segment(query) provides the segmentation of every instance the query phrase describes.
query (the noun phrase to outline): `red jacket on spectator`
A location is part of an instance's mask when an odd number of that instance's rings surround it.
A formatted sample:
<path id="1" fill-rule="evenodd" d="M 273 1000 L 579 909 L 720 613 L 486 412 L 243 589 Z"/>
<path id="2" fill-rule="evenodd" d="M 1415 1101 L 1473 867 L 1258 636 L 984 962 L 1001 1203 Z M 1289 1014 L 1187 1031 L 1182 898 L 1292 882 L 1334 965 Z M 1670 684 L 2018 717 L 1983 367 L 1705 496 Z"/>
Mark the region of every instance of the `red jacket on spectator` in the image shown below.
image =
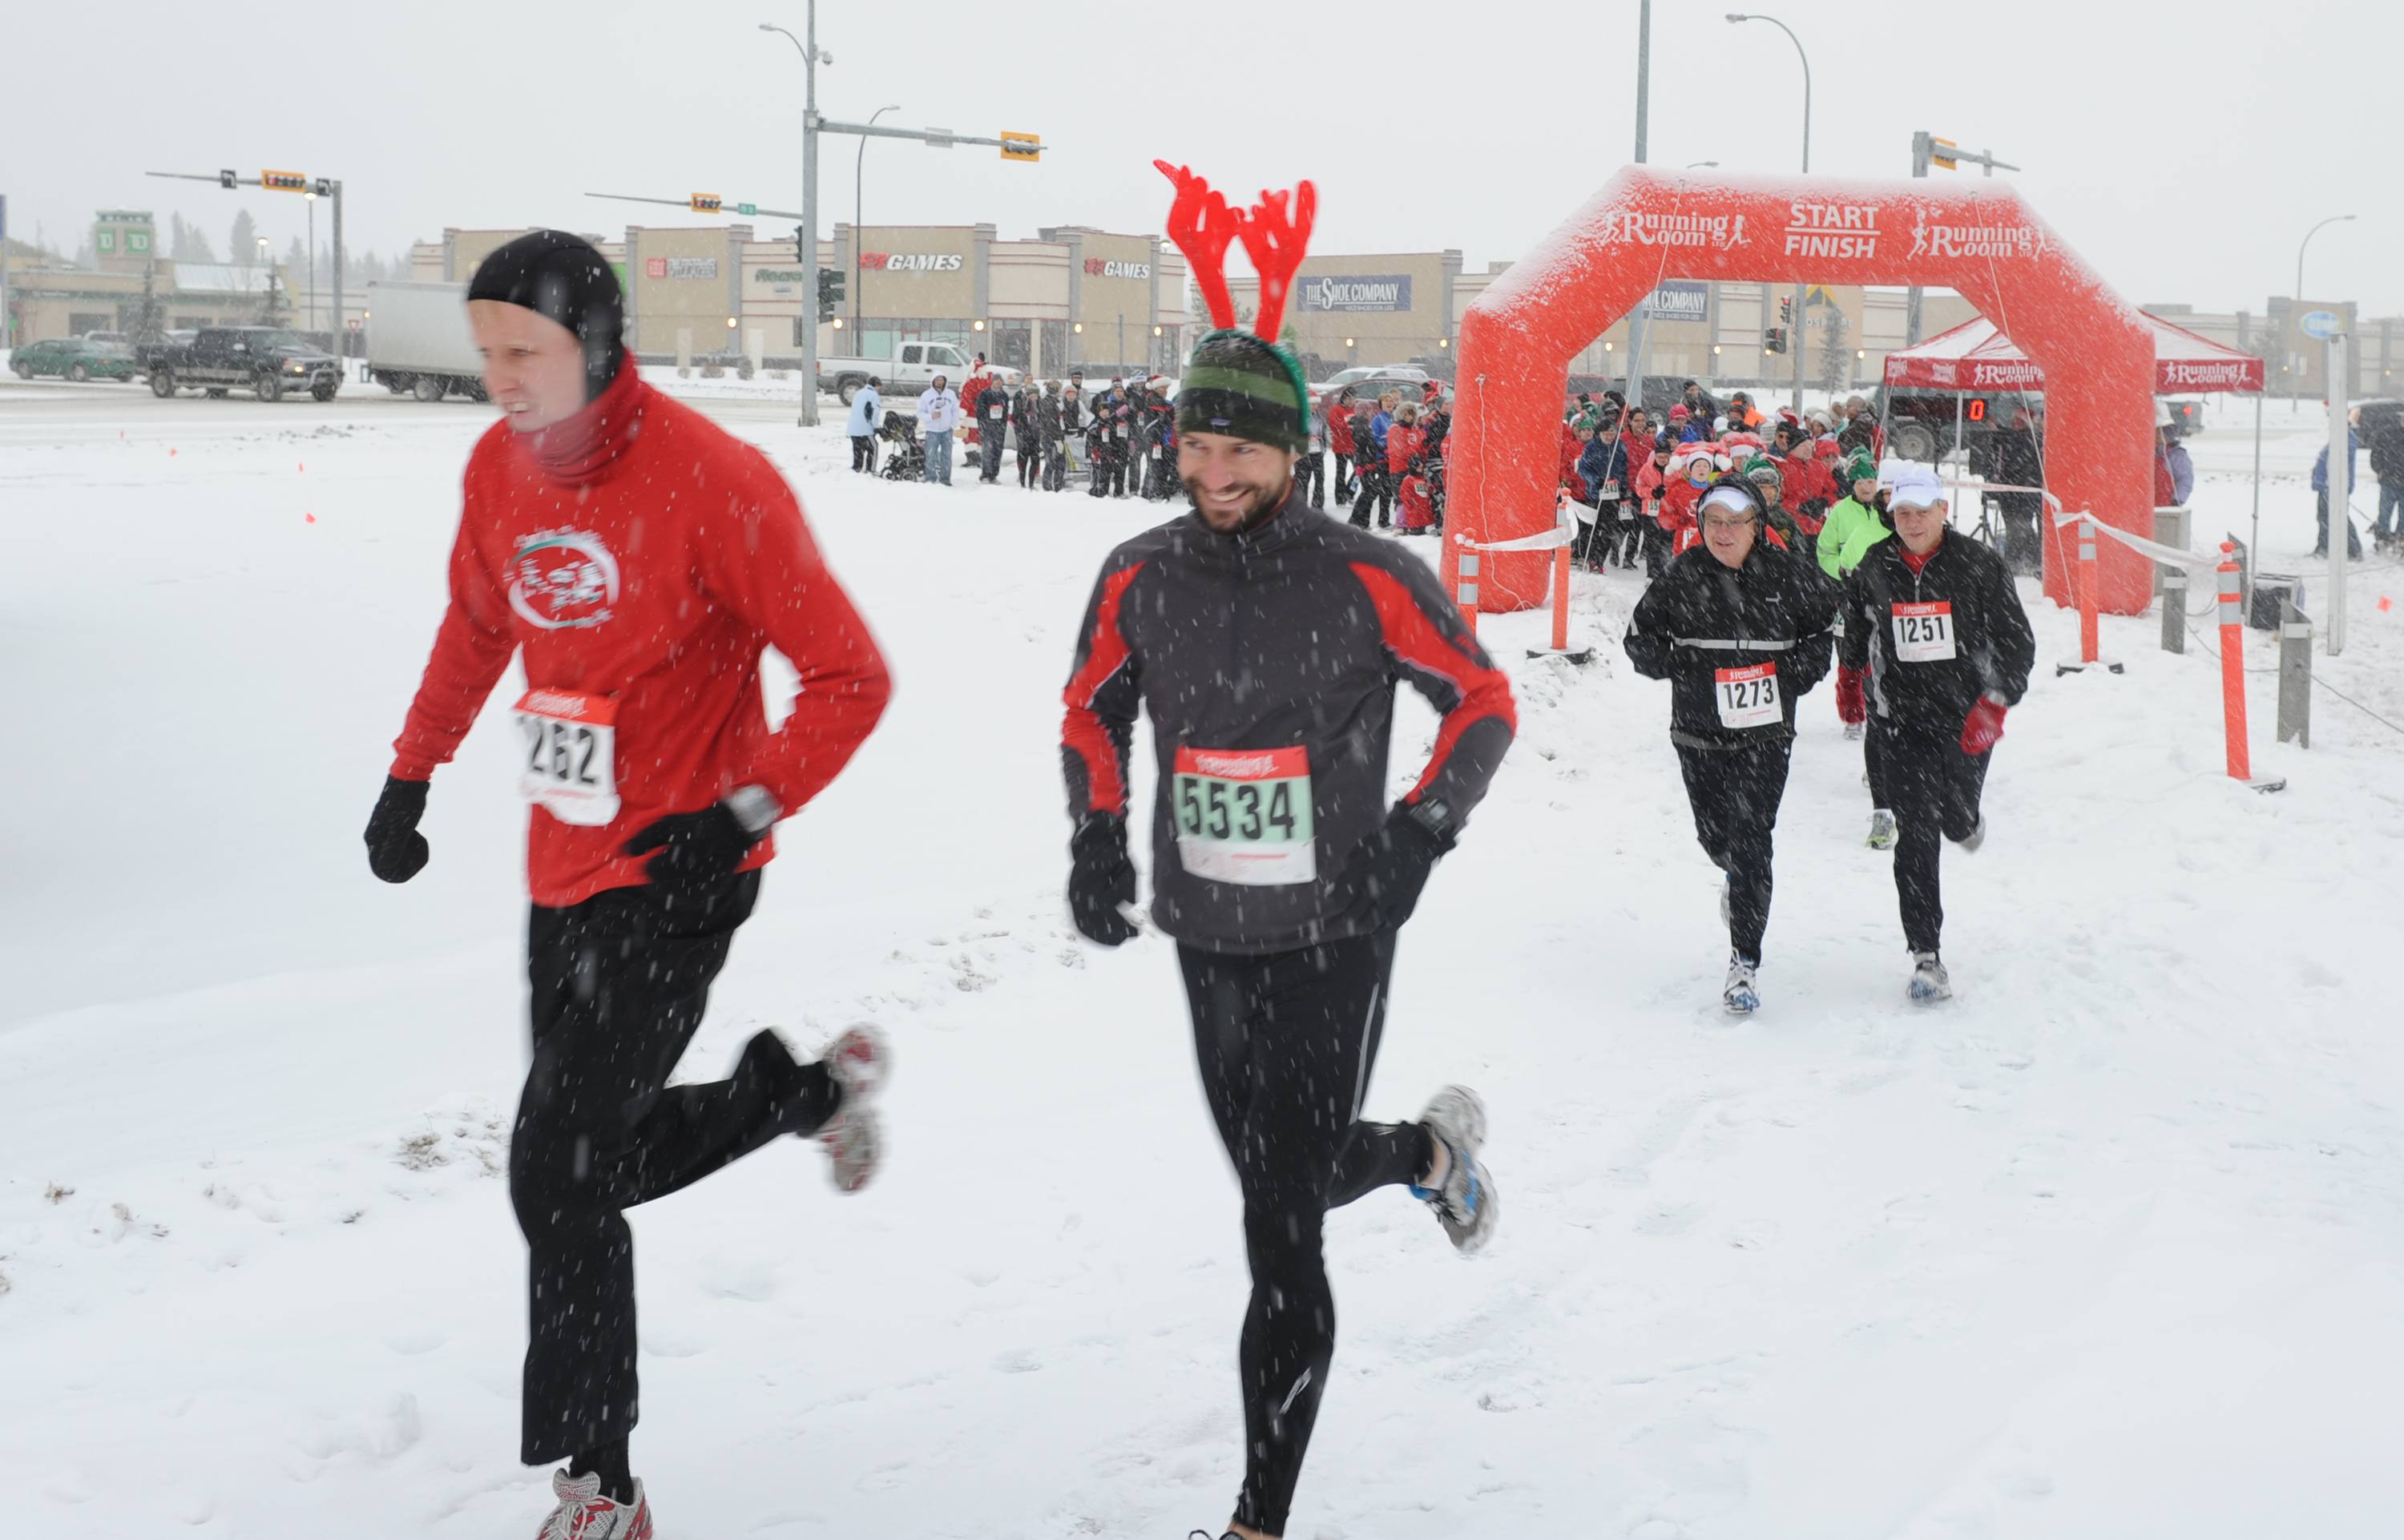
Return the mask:
<path id="1" fill-rule="evenodd" d="M 1569 487 L 1573 497 L 1582 503 L 1589 500 L 1590 492 L 1577 469 L 1577 464 L 1584 446 L 1577 438 L 1572 424 L 1565 420 L 1561 426 L 1560 453 L 1560 481 Z"/>
<path id="2" fill-rule="evenodd" d="M 1424 431 L 1415 426 L 1407 427 L 1398 421 L 1388 429 L 1386 451 L 1386 466 L 1391 473 L 1400 475 L 1408 469 L 1411 459 L 1419 453 L 1424 441 Z"/>
<path id="3" fill-rule="evenodd" d="M 1681 554 L 1698 542 L 1699 532 L 1697 522 L 1696 508 L 1705 488 L 1698 486 L 1684 475 L 1670 482 L 1664 491 L 1656 518 L 1659 527 L 1671 538 L 1673 556 Z"/>
<path id="4" fill-rule="evenodd" d="M 1323 406 L 1328 445 L 1335 454 L 1349 457 L 1355 454 L 1352 414 L 1349 407 L 1331 398 Z"/>

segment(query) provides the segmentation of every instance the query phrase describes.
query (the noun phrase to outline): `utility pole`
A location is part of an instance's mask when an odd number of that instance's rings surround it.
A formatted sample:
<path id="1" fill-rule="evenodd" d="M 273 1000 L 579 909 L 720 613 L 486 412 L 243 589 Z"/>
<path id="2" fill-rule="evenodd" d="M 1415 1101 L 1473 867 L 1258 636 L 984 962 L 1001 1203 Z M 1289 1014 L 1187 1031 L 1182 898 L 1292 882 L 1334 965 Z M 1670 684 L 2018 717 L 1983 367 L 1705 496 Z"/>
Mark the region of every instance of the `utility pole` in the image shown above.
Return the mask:
<path id="1" fill-rule="evenodd" d="M 1808 56 L 1797 35 L 1780 20 L 1760 13 L 1727 13 L 1726 20 L 1732 24 L 1752 21 L 1764 21 L 1784 32 L 1796 48 L 1803 73 L 1803 120 L 1801 170 L 1808 177 L 1810 158 L 1811 84 Z M 1803 283 L 1798 280 L 1794 290 L 1792 321 L 1787 344 L 1794 360 L 1792 407 L 1798 414 L 1801 411 L 1805 357 L 1794 333 L 1802 327 L 1805 293 Z"/>
<path id="2" fill-rule="evenodd" d="M 1932 166 L 1953 171 L 1964 160 L 1982 165 L 1984 175 L 1991 177 L 1995 170 L 2018 171 L 2023 168 L 1996 160 L 1992 151 L 1964 152 L 1953 140 L 1937 137 L 1928 131 L 1915 131 L 1912 142 L 1912 177 L 1926 178 Z M 1908 288 L 1906 346 L 1916 346 L 1922 338 L 1922 288 L 1915 284 Z"/>
<path id="3" fill-rule="evenodd" d="M 1637 71 L 1634 163 L 1646 164 L 1648 149 L 1649 103 L 1649 68 L 1651 0 L 1641 0 Z M 1642 408 L 1646 370 L 1653 291 L 1649 287 L 1632 319 L 1628 402 L 1631 407 Z"/>
<path id="4" fill-rule="evenodd" d="M 0 349 L 13 348 L 14 341 L 7 301 L 8 266 L 7 223 L 7 197 L 0 193 Z"/>
<path id="5" fill-rule="evenodd" d="M 760 31 L 783 34 L 803 52 L 805 63 L 805 99 L 803 141 L 804 174 L 803 206 L 798 217 L 802 223 L 803 292 L 809 314 L 802 337 L 804 396 L 799 424 L 805 427 L 818 424 L 817 288 L 818 285 L 818 140 L 825 133 L 915 139 L 942 149 L 959 144 L 1000 146 L 1002 160 L 1033 161 L 1041 159 L 1039 136 L 1006 133 L 996 138 L 957 134 L 947 129 L 910 130 L 822 120 L 815 105 L 815 70 L 818 63 L 832 63 L 832 55 L 819 50 L 816 43 L 816 0 L 809 0 L 805 21 L 806 43 L 783 27 L 760 22 Z M 671 202 L 666 200 L 629 199 L 639 202 Z"/>
<path id="6" fill-rule="evenodd" d="M 798 425 L 812 427 L 819 423 L 818 371 L 818 283 L 817 195 L 818 123 L 815 92 L 815 71 L 822 57 L 816 42 L 816 0 L 809 0 L 805 14 L 806 43 L 780 26 L 761 22 L 759 30 L 785 35 L 803 53 L 805 68 L 805 91 L 803 133 L 803 189 L 800 251 L 804 315 L 801 340 L 803 397 Z"/>

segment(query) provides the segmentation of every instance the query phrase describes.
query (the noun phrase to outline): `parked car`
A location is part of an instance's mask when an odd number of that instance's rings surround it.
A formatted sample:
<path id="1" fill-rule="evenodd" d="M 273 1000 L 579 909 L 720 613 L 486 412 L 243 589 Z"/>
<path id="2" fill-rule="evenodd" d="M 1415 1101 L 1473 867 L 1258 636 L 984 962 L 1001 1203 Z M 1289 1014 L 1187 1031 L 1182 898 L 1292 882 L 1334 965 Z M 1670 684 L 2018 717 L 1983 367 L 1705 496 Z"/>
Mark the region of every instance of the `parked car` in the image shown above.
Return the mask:
<path id="1" fill-rule="evenodd" d="M 81 337 L 34 343 L 18 346 L 11 355 L 10 367 L 21 378 L 29 380 L 40 375 L 59 376 L 78 383 L 93 379 L 133 381 L 141 370 L 133 352 L 117 344 L 94 343 Z"/>
<path id="2" fill-rule="evenodd" d="M 818 361 L 819 390 L 834 392 L 846 405 L 873 374 L 882 380 L 881 394 L 890 400 L 915 397 L 929 386 L 934 375 L 942 372 L 956 390 L 967 380 L 972 351 L 953 343 L 934 342 L 902 342 L 892 358 L 873 358 L 852 356 L 821 357 Z M 1023 376 L 1021 370 L 995 365 L 991 372 L 1013 389 Z"/>
<path id="3" fill-rule="evenodd" d="M 1356 397 L 1362 393 L 1362 386 L 1373 381 L 1384 381 L 1394 384 L 1408 382 L 1416 385 L 1430 378 L 1428 371 L 1416 366 L 1399 365 L 1353 366 L 1337 372 L 1325 381 L 1314 384 L 1310 387 L 1316 397 L 1349 385 L 1353 387 Z M 1378 390 L 1387 387 L 1380 384 Z"/>
<path id="4" fill-rule="evenodd" d="M 341 385 L 342 365 L 334 357 L 311 347 L 293 331 L 273 328 L 201 328 L 188 344 L 166 343 L 145 352 L 153 394 L 162 399 L 174 398 L 179 388 L 199 387 L 214 399 L 232 389 L 246 389 L 263 402 L 279 401 L 287 390 L 306 390 L 318 402 L 332 400 Z"/>

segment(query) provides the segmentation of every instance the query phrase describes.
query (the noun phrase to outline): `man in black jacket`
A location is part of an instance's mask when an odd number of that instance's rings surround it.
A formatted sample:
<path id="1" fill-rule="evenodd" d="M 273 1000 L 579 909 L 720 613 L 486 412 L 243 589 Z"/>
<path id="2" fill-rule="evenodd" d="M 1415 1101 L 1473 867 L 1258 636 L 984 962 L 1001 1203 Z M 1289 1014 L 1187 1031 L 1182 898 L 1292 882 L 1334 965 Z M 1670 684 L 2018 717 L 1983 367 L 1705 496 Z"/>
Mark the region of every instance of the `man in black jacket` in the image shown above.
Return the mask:
<path id="1" fill-rule="evenodd" d="M 1010 392 L 999 379 L 989 380 L 977 398 L 975 419 L 979 433 L 981 455 L 980 482 L 988 484 L 996 483 L 1000 469 L 1011 407 Z"/>
<path id="2" fill-rule="evenodd" d="M 1066 485 L 1067 457 L 1065 443 L 1069 413 L 1072 410 L 1071 402 L 1063 397 L 1059 381 L 1045 381 L 1042 398 L 1037 406 L 1037 425 L 1042 454 L 1041 485 L 1045 491 L 1061 491 Z"/>
<path id="3" fill-rule="evenodd" d="M 1750 480 L 1726 474 L 1707 491 L 1697 508 L 1704 542 L 1673 561 L 1639 601 L 1623 645 L 1639 674 L 1672 682 L 1670 732 L 1701 845 L 1725 877 L 1722 906 L 1732 950 L 1722 1002 L 1734 1015 L 1758 1010 L 1757 975 L 1771 896 L 1773 833 L 1788 774 L 1796 701 L 1828 671 L 1837 591 L 1814 563 L 1765 541 L 1765 500 Z"/>
<path id="4" fill-rule="evenodd" d="M 2045 505 L 2041 492 L 2004 492 L 1995 496 L 2005 532 L 2005 552 L 2009 567 L 2016 575 L 2039 576 L 2042 570 L 2042 525 Z M 2043 460 L 2030 412 L 2022 407 L 2014 411 L 2007 428 L 1996 436 L 1993 447 L 1995 481 L 2010 486 L 2043 487 Z"/>
<path id="5" fill-rule="evenodd" d="M 1019 484 L 1022 489 L 1034 489 L 1041 461 L 1043 440 L 1040 421 L 1041 392 L 1038 382 L 1030 376 L 1023 379 L 1012 400 L 1010 419 Z"/>
<path id="6" fill-rule="evenodd" d="M 1150 714 L 1160 791 L 1150 820 L 1154 923 L 1178 942 L 1206 1095 L 1239 1182 L 1252 1293 L 1240 1340 L 1247 1473 L 1230 1531 L 1244 1537 L 1281 1535 L 1333 1354 L 1334 1305 L 1321 1248 L 1324 1212 L 1383 1186 L 1409 1184 L 1463 1253 L 1483 1247 L 1497 1219 L 1496 1198 L 1479 1160 L 1486 1113 L 1473 1091 L 1440 1090 L 1416 1124 L 1359 1120 L 1383 1024 L 1397 932 L 1499 765 L 1516 729 L 1511 693 L 1423 560 L 1309 509 L 1292 479 L 1307 433 L 1306 384 L 1291 356 L 1246 331 L 1209 333 L 1192 356 L 1177 403 L 1179 470 L 1192 511 L 1118 547 L 1105 562 L 1083 621 L 1063 723 L 1063 758 L 1073 832 L 1069 895 L 1074 923 L 1093 942 L 1116 946 L 1139 933 L 1121 909 L 1137 896 L 1127 834 L 1127 763 L 1138 708 Z M 1443 714 L 1433 759 L 1409 793 L 1385 807 L 1395 685 L 1407 678 Z"/>
<path id="7" fill-rule="evenodd" d="M 1849 724 L 1873 713 L 1868 746 L 1898 826 L 1894 871 L 1903 927 L 1915 964 L 1908 997 L 1923 1004 L 1950 998 L 1950 980 L 1939 953 L 1943 917 L 1938 872 L 1943 840 L 1976 852 L 1986 835 L 1979 798 L 2006 713 L 2024 694 L 2034 658 L 2034 635 L 2011 576 L 2001 558 L 1976 540 L 1948 536 L 1944 490 L 1931 469 L 1914 464 L 1899 473 L 1888 498 L 1895 538 L 1874 547 L 1845 581 L 1838 695 L 1839 713 Z"/>
<path id="8" fill-rule="evenodd" d="M 2404 537 L 2404 414 L 2389 410 L 2381 414 L 2384 419 L 2373 422 L 2368 413 L 2362 426 L 2369 435 L 2370 469 L 2380 485 L 2377 517 L 2373 526 L 2374 547 L 2386 550 Z"/>

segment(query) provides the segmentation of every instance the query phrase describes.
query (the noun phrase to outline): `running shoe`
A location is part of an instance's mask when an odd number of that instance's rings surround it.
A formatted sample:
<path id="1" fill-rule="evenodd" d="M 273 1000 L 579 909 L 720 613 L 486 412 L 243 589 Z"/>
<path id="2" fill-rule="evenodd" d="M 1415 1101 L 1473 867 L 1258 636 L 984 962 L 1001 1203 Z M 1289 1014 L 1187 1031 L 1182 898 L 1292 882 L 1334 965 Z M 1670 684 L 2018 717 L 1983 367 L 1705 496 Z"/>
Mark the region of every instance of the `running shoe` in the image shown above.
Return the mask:
<path id="1" fill-rule="evenodd" d="M 633 1502 L 622 1504 L 600 1494 L 601 1477 L 596 1473 L 574 1477 L 564 1467 L 552 1475 L 557 1504 L 538 1533 L 537 1540 L 653 1540 L 653 1521 L 642 1482 L 635 1481 Z"/>
<path id="2" fill-rule="evenodd" d="M 1894 818 L 1888 809 L 1874 809 L 1869 833 L 1866 842 L 1868 847 L 1880 850 L 1890 849 L 1895 845 L 1897 836 Z"/>
<path id="3" fill-rule="evenodd" d="M 1455 1085 L 1438 1091 L 1422 1113 L 1421 1124 L 1448 1153 L 1448 1168 L 1442 1184 L 1433 1188 L 1412 1183 L 1410 1194 L 1430 1205 L 1457 1251 L 1471 1255 L 1486 1247 L 1499 1218 L 1499 1204 L 1488 1173 L 1477 1157 L 1486 1138 L 1487 1119 L 1482 1100 L 1471 1088 Z"/>
<path id="4" fill-rule="evenodd" d="M 1908 997 L 1915 1003 L 1931 1004 L 1949 1000 L 1951 995 L 1949 974 L 1937 953 L 1932 951 L 1914 953 L 1915 968 L 1908 987 Z"/>

